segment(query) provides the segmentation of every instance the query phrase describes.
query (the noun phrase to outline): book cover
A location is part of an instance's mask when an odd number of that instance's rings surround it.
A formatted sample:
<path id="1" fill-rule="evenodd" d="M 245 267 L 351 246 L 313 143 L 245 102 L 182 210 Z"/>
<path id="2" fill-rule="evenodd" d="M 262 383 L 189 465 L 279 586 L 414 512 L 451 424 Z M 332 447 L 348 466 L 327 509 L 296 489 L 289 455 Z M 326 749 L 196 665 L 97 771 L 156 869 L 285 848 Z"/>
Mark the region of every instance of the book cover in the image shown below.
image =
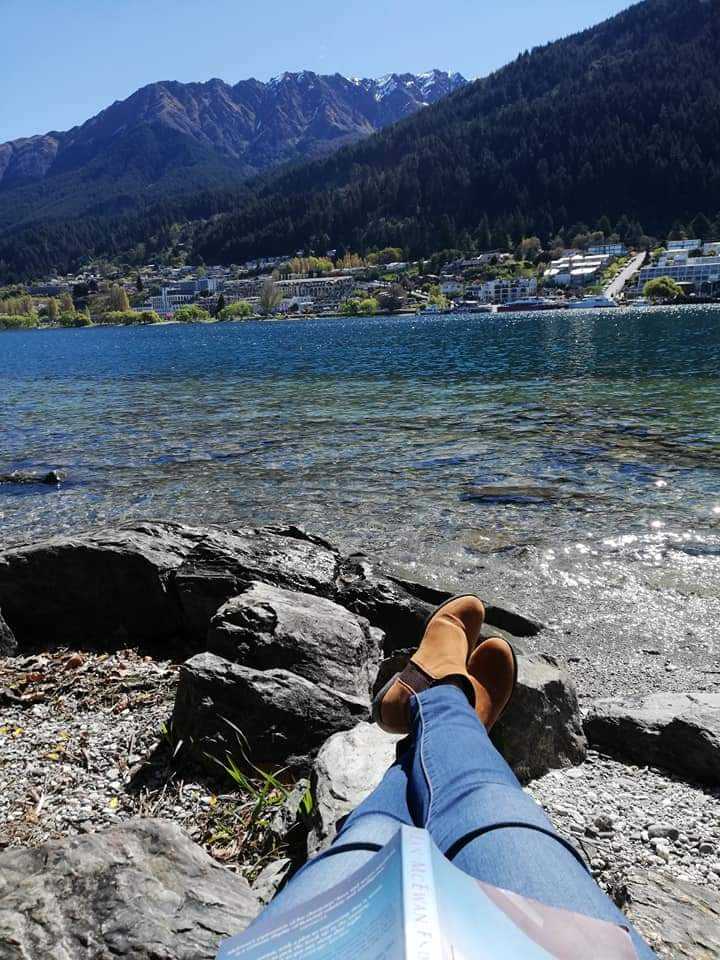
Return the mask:
<path id="1" fill-rule="evenodd" d="M 322 894 L 284 912 L 262 915 L 242 934 L 223 943 L 216 960 L 423 960 L 628 960 L 637 960 L 627 928 L 553 907 L 475 880 L 454 866 L 441 854 L 426 831 L 402 826 L 392 841 L 363 867 Z"/>

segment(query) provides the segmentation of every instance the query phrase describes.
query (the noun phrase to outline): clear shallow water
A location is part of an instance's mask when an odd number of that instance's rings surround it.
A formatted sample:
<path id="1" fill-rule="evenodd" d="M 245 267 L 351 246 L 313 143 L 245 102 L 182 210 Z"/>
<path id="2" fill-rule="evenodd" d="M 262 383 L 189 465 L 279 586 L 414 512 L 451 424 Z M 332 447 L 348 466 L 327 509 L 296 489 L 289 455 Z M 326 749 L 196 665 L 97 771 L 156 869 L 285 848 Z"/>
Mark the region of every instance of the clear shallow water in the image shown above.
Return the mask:
<path id="1" fill-rule="evenodd" d="M 286 518 L 399 564 L 410 576 L 485 590 L 570 632 L 593 631 L 604 616 L 618 642 L 647 638 L 669 644 L 678 629 L 692 630 L 699 646 L 713 651 L 720 600 L 720 310 L 694 309 L 315 321 L 285 323 L 13 332 L 0 334 L 1 471 L 60 468 L 72 481 L 60 490 L 0 487 L 0 543 L 134 517 L 169 517 L 195 522 L 237 521 L 255 524 Z"/>

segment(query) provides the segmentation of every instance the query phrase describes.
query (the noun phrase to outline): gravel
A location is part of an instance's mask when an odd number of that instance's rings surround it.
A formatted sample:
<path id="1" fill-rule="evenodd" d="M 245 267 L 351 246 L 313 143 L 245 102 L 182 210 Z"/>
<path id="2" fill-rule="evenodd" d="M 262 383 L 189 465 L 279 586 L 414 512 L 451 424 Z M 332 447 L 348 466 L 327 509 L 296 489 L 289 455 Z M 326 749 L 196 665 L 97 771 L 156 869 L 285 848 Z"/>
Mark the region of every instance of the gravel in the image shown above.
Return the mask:
<path id="1" fill-rule="evenodd" d="M 0 693 L 4 707 L 0 724 L 0 847 L 39 845 L 50 839 L 97 830 L 135 816 L 168 818 L 178 823 L 216 859 L 251 877 L 283 852 L 282 844 L 259 828 L 253 818 L 258 796 L 227 789 L 227 785 L 200 775 L 186 780 L 178 776 L 171 762 L 174 745 L 168 725 L 177 686 L 178 664 L 139 655 L 136 649 L 123 649 L 109 655 L 65 650 L 0 660 Z M 278 790 L 266 795 L 264 805 L 271 809 L 285 799 Z"/>
<path id="2" fill-rule="evenodd" d="M 702 884 L 715 884 L 720 871 L 720 789 L 710 789 L 686 783 L 658 769 L 626 765 L 590 750 L 583 766 L 550 773 L 530 784 L 527 790 L 546 810 L 560 832 L 582 849 L 601 885 L 608 886 L 617 882 L 618 874 L 630 877 L 636 869 L 661 869 L 680 879 Z"/>

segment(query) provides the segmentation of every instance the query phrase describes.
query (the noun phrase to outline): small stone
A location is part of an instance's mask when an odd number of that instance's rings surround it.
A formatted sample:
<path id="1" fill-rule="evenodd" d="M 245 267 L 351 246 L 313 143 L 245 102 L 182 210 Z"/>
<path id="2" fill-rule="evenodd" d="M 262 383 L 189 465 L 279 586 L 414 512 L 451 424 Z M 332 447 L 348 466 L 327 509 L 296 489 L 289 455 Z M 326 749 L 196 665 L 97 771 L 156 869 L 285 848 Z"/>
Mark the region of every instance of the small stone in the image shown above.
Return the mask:
<path id="1" fill-rule="evenodd" d="M 614 822 L 613 818 L 606 814 L 600 814 L 594 819 L 594 824 L 597 829 L 602 832 L 613 832 Z"/>
<path id="2" fill-rule="evenodd" d="M 701 842 L 698 848 L 698 852 L 702 855 L 711 855 L 715 853 L 715 847 L 712 843 L 705 841 L 706 842 Z"/>
<path id="3" fill-rule="evenodd" d="M 679 830 L 669 825 L 659 824 L 651 824 L 647 831 L 649 838 L 654 839 L 666 839 L 676 841 L 679 836 Z"/>

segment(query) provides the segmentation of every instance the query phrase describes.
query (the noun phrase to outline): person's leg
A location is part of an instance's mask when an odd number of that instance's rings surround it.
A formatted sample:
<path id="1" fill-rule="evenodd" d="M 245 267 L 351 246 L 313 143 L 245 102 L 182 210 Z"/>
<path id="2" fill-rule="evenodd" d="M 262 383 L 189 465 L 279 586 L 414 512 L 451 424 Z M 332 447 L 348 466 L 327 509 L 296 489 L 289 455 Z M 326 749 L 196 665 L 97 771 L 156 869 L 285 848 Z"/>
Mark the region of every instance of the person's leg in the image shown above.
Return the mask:
<path id="1" fill-rule="evenodd" d="M 412 763 L 413 751 L 406 748 L 400 761 L 392 766 L 377 789 L 349 816 L 330 849 L 308 863 L 294 876 L 285 889 L 272 903 L 271 909 L 279 911 L 306 901 L 323 892 L 367 863 L 396 833 L 401 824 L 414 825 L 407 803 L 408 773 Z M 417 686 L 434 683 L 444 678 L 460 683 L 472 696 L 475 688 L 481 692 L 466 671 L 466 662 L 478 639 L 484 616 L 484 606 L 476 596 L 464 595 L 442 604 L 428 622 L 421 644 L 408 667 L 390 680 L 374 700 L 373 713 L 382 728 L 389 732 L 407 733 L 409 726 L 407 703 Z"/>
<path id="2" fill-rule="evenodd" d="M 628 921 L 596 884 L 573 847 L 559 836 L 540 807 L 525 792 L 497 750 L 461 690 L 448 685 L 435 687 L 417 695 L 410 703 L 413 733 L 413 745 L 408 788 L 409 810 L 416 824 L 426 828 L 441 851 L 459 868 L 476 878 L 541 902 L 628 926 Z M 630 931 L 640 960 L 649 960 L 656 956 L 634 930 Z"/>
<path id="3" fill-rule="evenodd" d="M 408 776 L 411 754 L 407 751 L 401 760 L 390 767 L 379 785 L 346 819 L 329 849 L 307 862 L 292 878 L 261 915 L 264 923 L 269 919 L 325 892 L 363 866 L 392 839 L 401 825 L 414 825 L 407 806 Z"/>

